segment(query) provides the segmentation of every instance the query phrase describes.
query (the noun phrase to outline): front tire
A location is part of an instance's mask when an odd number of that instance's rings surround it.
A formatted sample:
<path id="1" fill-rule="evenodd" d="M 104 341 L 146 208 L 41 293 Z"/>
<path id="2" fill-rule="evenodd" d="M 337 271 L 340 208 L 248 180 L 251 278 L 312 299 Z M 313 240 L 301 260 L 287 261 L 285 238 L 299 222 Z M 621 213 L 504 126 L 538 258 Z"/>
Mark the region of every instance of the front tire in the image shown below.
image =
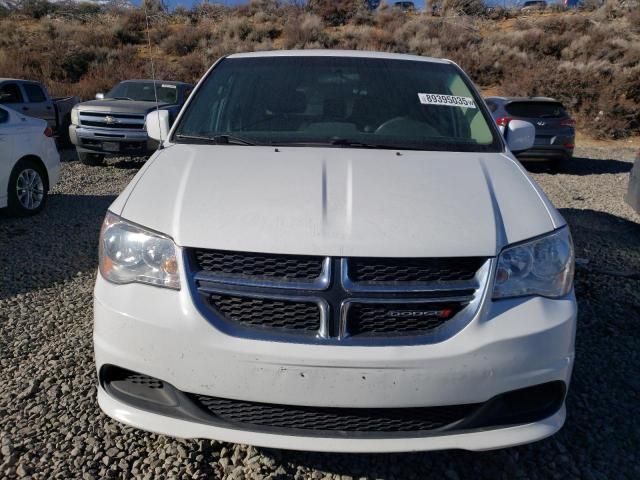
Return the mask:
<path id="1" fill-rule="evenodd" d="M 10 215 L 22 217 L 34 215 L 40 212 L 45 206 L 48 196 L 48 184 L 46 172 L 40 163 L 31 159 L 23 159 L 16 164 L 11 173 L 9 181 L 8 200 L 8 208 Z"/>
<path id="2" fill-rule="evenodd" d="M 78 150 L 77 154 L 79 159 L 82 164 L 89 166 L 98 166 L 103 164 L 104 160 L 104 155 L 84 152 L 79 152 Z"/>

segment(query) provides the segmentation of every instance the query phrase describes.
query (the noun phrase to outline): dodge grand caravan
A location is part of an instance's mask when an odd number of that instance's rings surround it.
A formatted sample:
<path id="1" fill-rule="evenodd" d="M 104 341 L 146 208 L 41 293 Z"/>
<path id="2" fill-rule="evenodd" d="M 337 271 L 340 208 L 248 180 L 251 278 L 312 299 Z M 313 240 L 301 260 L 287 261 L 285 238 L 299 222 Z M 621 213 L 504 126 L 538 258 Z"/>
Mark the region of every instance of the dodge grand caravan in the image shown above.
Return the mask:
<path id="1" fill-rule="evenodd" d="M 101 230 L 99 272 L 96 283 L 94 339 L 101 409 L 114 418 L 132 426 L 179 437 L 200 437 L 278 448 L 355 452 L 498 448 L 539 440 L 556 432 L 565 421 L 565 397 L 573 366 L 576 308 L 573 286 L 573 248 L 567 224 L 512 154 L 532 147 L 534 126 L 522 121 L 510 121 L 503 138 L 473 84 L 458 66 L 448 61 L 404 55 L 329 50 L 264 52 L 232 55 L 218 61 L 202 79 L 170 130 L 167 112 L 152 112 L 146 122 L 148 133 L 162 145 L 110 207 Z"/>

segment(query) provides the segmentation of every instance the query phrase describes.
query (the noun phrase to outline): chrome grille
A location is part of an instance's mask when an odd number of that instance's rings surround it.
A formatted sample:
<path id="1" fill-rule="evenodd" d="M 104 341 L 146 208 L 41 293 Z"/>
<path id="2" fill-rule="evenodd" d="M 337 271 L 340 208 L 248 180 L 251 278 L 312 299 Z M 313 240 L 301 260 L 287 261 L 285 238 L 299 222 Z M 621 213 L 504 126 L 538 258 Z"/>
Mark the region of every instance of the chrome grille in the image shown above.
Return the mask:
<path id="1" fill-rule="evenodd" d="M 474 316 L 487 286 L 492 260 L 487 258 L 445 259 L 360 259 L 217 251 L 185 248 L 185 258 L 192 294 L 200 311 L 215 326 L 230 335 L 275 341 L 309 343 L 381 345 L 390 344 L 434 343 L 449 337 L 466 325 Z M 368 281 L 377 273 L 361 274 L 363 260 L 372 271 L 383 265 L 388 273 L 387 281 Z M 366 281 L 354 281 L 352 268 L 361 269 L 357 279 Z"/>
<path id="2" fill-rule="evenodd" d="M 81 111 L 79 114 L 79 122 L 81 126 L 87 126 L 111 129 L 125 129 L 142 130 L 144 127 L 145 119 L 145 115 L 94 112 L 87 112 Z"/>

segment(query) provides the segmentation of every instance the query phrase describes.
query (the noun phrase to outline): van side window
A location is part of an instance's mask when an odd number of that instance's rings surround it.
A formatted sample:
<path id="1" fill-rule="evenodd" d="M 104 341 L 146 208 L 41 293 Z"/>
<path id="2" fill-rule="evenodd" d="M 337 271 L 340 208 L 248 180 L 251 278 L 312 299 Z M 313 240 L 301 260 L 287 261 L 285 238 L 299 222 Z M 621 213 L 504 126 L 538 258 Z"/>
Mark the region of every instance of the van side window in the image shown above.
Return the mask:
<path id="1" fill-rule="evenodd" d="M 23 99 L 19 87 L 16 83 L 8 83 L 0 86 L 0 103 L 5 104 L 22 103 Z"/>
<path id="2" fill-rule="evenodd" d="M 30 102 L 38 103 L 46 101 L 46 97 L 42 89 L 39 85 L 33 84 L 23 84 L 23 87 Z"/>

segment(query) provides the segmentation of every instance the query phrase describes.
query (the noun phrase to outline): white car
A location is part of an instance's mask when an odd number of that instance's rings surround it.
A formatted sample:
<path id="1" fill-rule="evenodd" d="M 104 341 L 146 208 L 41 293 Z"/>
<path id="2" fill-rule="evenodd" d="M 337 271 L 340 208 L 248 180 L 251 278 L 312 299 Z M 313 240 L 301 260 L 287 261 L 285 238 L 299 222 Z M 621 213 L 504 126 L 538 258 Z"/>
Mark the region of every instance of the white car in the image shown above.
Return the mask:
<path id="1" fill-rule="evenodd" d="M 13 215 L 22 216 L 32 215 L 39 212 L 45 205 L 49 189 L 57 182 L 60 166 L 60 160 L 53 136 L 53 132 L 45 120 L 28 117 L 4 106 L 0 106 L 0 208 L 8 207 L 9 213 Z"/>
<path id="2" fill-rule="evenodd" d="M 459 448 L 480 451 L 531 442 L 554 434 L 565 421 L 565 398 L 572 371 L 577 310 L 573 287 L 573 247 L 566 222 L 512 154 L 532 147 L 534 126 L 522 121 L 509 122 L 504 140 L 476 89 L 461 69 L 450 61 L 385 53 L 305 50 L 234 54 L 219 61 L 205 74 L 171 129 L 166 111 L 147 115 L 147 132 L 163 144 L 109 209 L 100 235 L 100 260 L 94 301 L 94 341 L 100 407 L 110 416 L 128 425 L 179 437 L 199 437 L 285 449 L 352 452 L 383 452 Z"/>

